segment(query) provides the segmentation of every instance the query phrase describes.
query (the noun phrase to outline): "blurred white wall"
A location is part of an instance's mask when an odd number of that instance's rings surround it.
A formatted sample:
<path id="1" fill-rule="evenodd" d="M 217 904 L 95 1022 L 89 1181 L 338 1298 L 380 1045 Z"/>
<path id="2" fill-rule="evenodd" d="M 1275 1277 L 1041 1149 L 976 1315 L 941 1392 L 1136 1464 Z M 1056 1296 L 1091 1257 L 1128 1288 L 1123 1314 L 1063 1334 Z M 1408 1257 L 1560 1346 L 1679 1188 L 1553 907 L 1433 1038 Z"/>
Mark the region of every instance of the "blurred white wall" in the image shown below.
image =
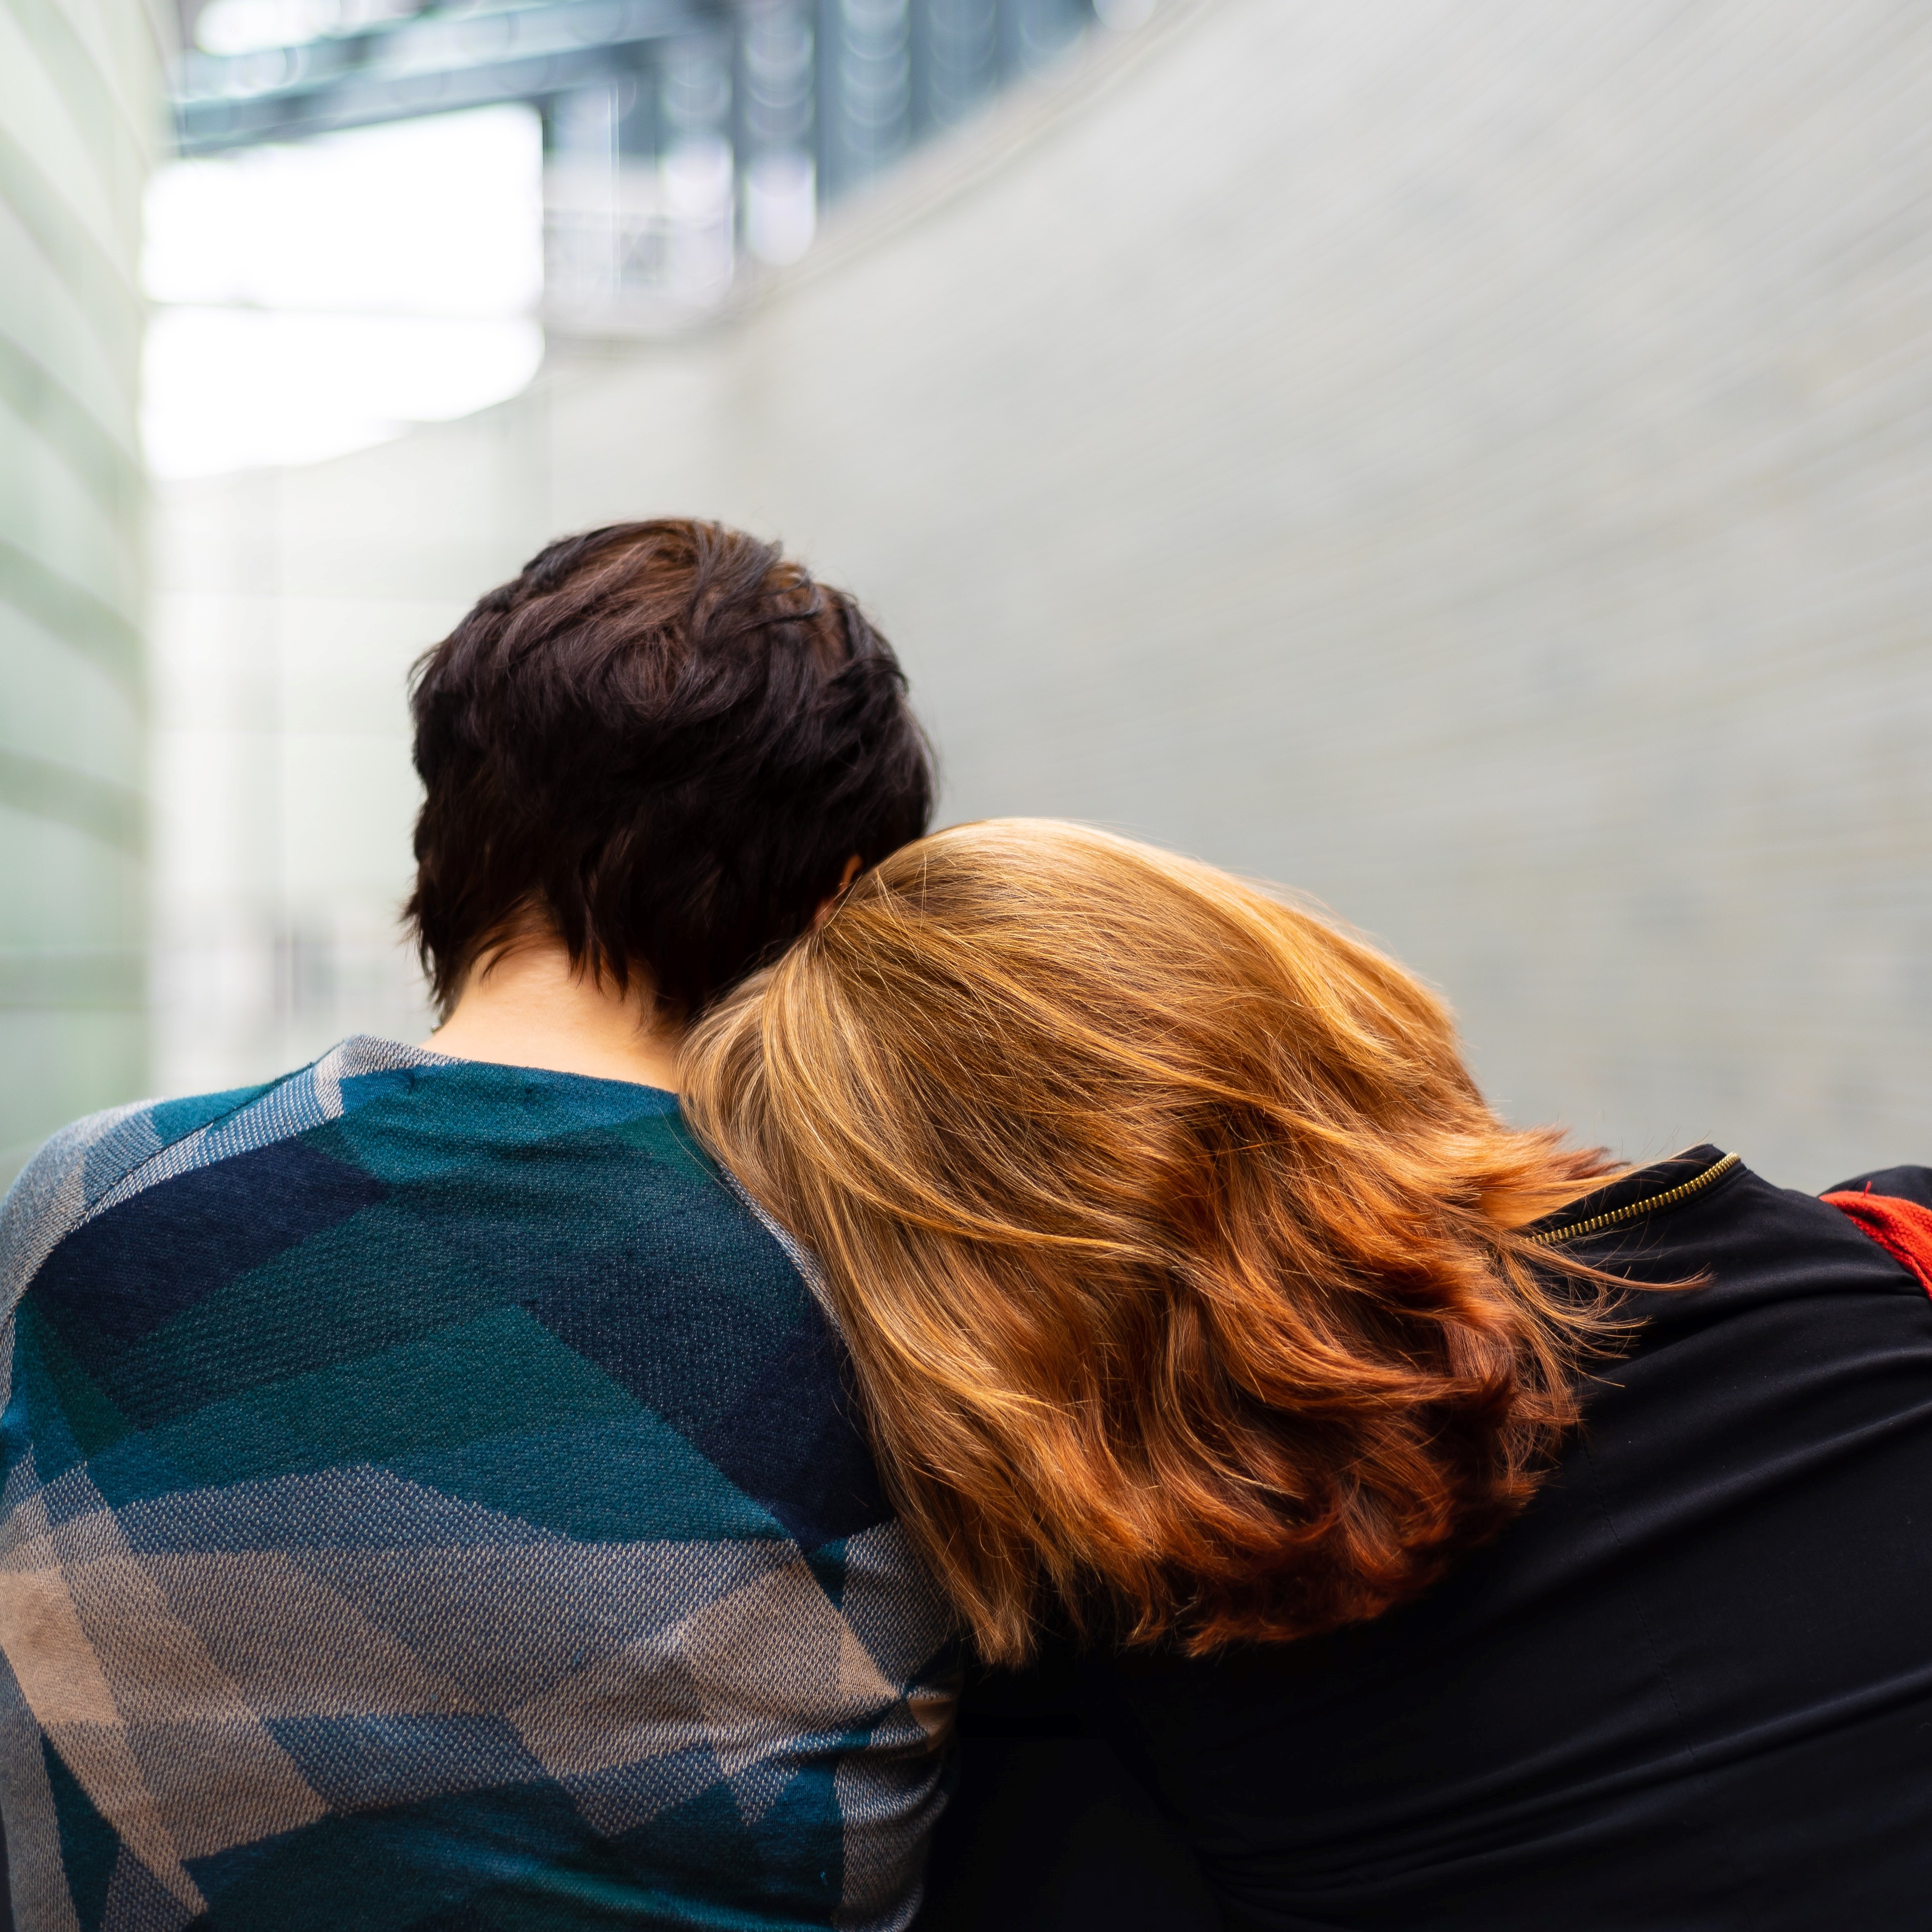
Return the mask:
<path id="1" fill-rule="evenodd" d="M 1932 1150 L 1932 12 L 1900 0 L 1578 0 L 1557 9 L 1507 0 L 1173 0 L 1147 26 L 922 158 L 725 326 L 680 343 L 561 359 L 518 401 L 329 465 L 171 490 L 162 549 L 161 908 L 171 948 L 164 1067 L 178 1086 L 268 1072 L 351 1024 L 412 1024 L 408 976 L 383 936 L 409 872 L 404 668 L 475 596 L 554 531 L 625 515 L 692 510 L 777 534 L 867 598 L 904 654 L 946 763 L 946 816 L 1045 812 L 1099 820 L 1313 892 L 1448 990 L 1491 1093 L 1517 1119 L 1562 1118 L 1637 1156 L 1710 1137 L 1796 1184 Z"/>
<path id="2" fill-rule="evenodd" d="M 143 731 L 147 706 L 142 634 L 145 489 L 134 423 L 142 308 L 136 279 L 142 183 L 161 136 L 160 76 L 166 24 L 140 0 L 0 0 L 0 1189 L 49 1132 L 74 1115 L 140 1096 L 148 1078 Z"/>

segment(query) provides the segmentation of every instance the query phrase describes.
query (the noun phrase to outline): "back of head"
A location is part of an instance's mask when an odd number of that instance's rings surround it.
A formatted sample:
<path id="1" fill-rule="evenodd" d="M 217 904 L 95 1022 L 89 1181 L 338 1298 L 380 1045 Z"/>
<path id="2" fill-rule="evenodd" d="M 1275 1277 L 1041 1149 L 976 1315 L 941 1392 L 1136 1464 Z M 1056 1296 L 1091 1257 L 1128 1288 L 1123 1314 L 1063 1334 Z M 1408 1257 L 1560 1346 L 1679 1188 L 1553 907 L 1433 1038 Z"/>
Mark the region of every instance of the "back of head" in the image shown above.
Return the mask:
<path id="1" fill-rule="evenodd" d="M 418 878 L 407 910 L 440 1003 L 447 1010 L 471 966 L 533 922 L 560 937 L 575 963 L 623 988 L 640 969 L 670 1014 L 692 1013 L 802 930 L 854 855 L 868 865 L 925 830 L 933 790 L 929 755 L 891 649 L 846 594 L 820 584 L 776 547 L 716 524 L 669 518 L 610 526 L 554 542 L 478 605 L 418 666 L 412 694 L 416 763 L 427 790 L 415 838 Z"/>
<path id="2" fill-rule="evenodd" d="M 1575 1414 L 1574 1372 L 1610 1322 L 1597 1283 L 1538 1274 L 1519 1230 L 1591 1185 L 1607 1163 L 1498 1120 L 1465 1070 L 1446 1010 L 1401 968 L 1334 924 L 1215 869 L 1078 826 L 1007 820 L 956 828 L 901 850 L 860 882 L 827 922 L 706 1021 L 687 1053 L 687 1106 L 709 1143 L 820 1258 L 852 1350 L 883 1466 L 901 1511 L 991 1658 L 1022 1657 L 1054 1604 L 1129 1640 L 1175 1640 L 1193 1648 L 1305 1634 L 1376 1614 L 1426 1586 L 1456 1552 L 1494 1532 L 1527 1497 Z"/>

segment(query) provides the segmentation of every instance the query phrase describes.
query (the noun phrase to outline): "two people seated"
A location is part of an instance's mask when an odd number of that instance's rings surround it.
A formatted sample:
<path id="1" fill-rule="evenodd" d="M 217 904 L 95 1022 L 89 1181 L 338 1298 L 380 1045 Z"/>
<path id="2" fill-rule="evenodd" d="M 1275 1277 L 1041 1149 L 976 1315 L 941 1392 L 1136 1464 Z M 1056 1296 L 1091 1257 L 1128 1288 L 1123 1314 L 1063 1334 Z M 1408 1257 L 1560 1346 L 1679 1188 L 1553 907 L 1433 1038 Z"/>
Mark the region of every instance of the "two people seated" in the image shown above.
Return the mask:
<path id="1" fill-rule="evenodd" d="M 1932 1567 L 1932 1171 L 1894 1168 L 1821 1200 L 1778 1190 L 1714 1147 L 1634 1169 L 1498 1118 L 1471 1080 L 1439 1000 L 1334 921 L 1206 866 L 1071 825 L 1002 820 L 928 836 L 932 770 L 896 659 L 856 604 L 770 546 L 715 525 L 664 520 L 566 538 L 487 597 L 420 667 L 412 695 L 424 794 L 410 914 L 444 1018 L 425 1046 L 359 1037 L 266 1087 L 115 1110 L 55 1137 L 1 1215 L 0 1796 L 17 1926 L 118 1928 L 1063 1926 L 1586 1929 L 1916 1926 L 1932 1870 L 1932 1672 L 1919 1627 Z"/>

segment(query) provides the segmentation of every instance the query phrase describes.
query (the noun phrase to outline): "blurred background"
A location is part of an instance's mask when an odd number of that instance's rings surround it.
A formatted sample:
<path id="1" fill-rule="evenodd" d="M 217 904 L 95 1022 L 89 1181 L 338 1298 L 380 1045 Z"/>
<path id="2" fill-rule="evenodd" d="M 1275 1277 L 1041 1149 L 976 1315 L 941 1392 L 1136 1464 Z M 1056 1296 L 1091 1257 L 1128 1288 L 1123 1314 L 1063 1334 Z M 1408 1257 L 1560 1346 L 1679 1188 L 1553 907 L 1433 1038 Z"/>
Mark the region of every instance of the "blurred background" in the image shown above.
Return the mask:
<path id="1" fill-rule="evenodd" d="M 944 818 L 1042 812 L 1096 820 L 1312 892 L 1447 990 L 1492 1098 L 1518 1120 L 1560 1119 L 1639 1158 L 1709 1138 L 1794 1185 L 1932 1151 L 1932 10 L 1894 0 L 0 0 L 0 1180 L 64 1119 L 120 1100 L 267 1078 L 356 1030 L 420 1038 L 429 1021 L 398 926 L 415 803 L 403 690 L 410 661 L 553 533 L 622 517 L 695 512 L 774 535 L 862 596 L 902 653 L 945 762 Z"/>

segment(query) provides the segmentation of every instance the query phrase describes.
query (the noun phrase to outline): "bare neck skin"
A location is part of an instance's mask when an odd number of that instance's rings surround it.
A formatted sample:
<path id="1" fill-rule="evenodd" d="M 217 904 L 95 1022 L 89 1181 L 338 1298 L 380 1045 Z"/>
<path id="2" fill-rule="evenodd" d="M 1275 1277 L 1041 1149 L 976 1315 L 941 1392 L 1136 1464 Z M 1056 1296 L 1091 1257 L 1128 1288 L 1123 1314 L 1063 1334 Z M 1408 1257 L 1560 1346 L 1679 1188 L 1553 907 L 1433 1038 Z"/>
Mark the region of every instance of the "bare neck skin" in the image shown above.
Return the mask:
<path id="1" fill-rule="evenodd" d="M 563 944 L 547 937 L 529 936 L 482 969 L 472 966 L 450 1015 L 424 1044 L 430 1051 L 461 1059 L 544 1070 L 677 1090 L 677 1052 L 680 1030 L 668 1025 L 655 1014 L 651 988 L 634 974 L 625 993 L 572 968 Z"/>
<path id="2" fill-rule="evenodd" d="M 572 967 L 566 946 L 547 929 L 529 920 L 508 949 L 470 968 L 450 1015 L 424 1044 L 429 1050 L 458 1058 L 633 1082 L 675 1093 L 679 1091 L 677 1057 L 683 1031 L 657 1015 L 650 983 L 634 968 L 626 992 Z M 818 904 L 812 922 L 814 930 L 823 922 L 860 870 L 860 858 L 849 856 L 836 890 Z"/>

